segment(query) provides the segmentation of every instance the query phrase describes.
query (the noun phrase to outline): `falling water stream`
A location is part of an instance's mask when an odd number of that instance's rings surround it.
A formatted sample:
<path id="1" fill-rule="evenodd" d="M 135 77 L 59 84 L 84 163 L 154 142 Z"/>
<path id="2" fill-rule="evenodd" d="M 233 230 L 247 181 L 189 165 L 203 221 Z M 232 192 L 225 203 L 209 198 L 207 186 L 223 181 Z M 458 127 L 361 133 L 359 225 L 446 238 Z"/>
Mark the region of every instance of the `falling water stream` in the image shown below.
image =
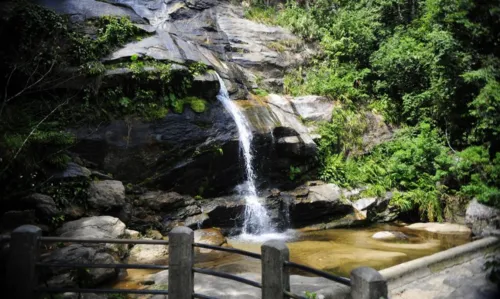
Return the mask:
<path id="1" fill-rule="evenodd" d="M 244 235 L 248 234 L 259 235 L 273 232 L 271 220 L 262 202 L 262 199 L 258 197 L 255 181 L 256 176 L 253 167 L 252 139 L 253 137 L 252 131 L 248 122 L 244 115 L 236 104 L 229 98 L 229 94 L 223 81 L 217 73 L 220 85 L 220 90 L 217 98 L 231 115 L 235 122 L 238 130 L 240 149 L 244 158 L 246 179 L 239 189 L 240 194 L 244 197 L 246 204 L 244 219 L 243 230 Z"/>

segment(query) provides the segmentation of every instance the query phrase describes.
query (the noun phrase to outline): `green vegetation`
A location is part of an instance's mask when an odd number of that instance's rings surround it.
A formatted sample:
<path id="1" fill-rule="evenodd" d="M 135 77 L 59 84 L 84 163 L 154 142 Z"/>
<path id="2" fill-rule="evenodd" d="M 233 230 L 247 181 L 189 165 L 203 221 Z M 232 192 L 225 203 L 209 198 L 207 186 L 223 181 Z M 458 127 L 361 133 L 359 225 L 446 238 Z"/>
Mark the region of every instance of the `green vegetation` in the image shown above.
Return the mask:
<path id="1" fill-rule="evenodd" d="M 306 291 L 305 294 L 306 298 L 309 299 L 316 299 L 317 297 L 317 293 L 313 292 Z"/>
<path id="2" fill-rule="evenodd" d="M 260 97 L 264 97 L 270 94 L 265 90 L 258 88 L 254 89 L 253 88 L 252 93 L 254 93 L 256 95 Z"/>
<path id="3" fill-rule="evenodd" d="M 295 167 L 292 165 L 290 165 L 289 172 L 289 178 L 292 182 L 293 181 L 301 174 L 301 169 L 299 167 Z"/>
<path id="4" fill-rule="evenodd" d="M 369 186 L 365 193 L 372 195 L 380 195 L 389 190 L 396 191 L 393 202 L 403 210 L 419 210 L 423 219 L 442 220 L 447 201 L 451 198 L 475 198 L 484 203 L 500 207 L 500 156 L 499 152 L 500 110 L 500 52 L 497 44 L 500 39 L 500 13 L 498 1 L 487 2 L 472 0 L 377 0 L 373 1 L 319 0 L 304 6 L 291 0 L 282 9 L 261 6 L 249 8 L 245 15 L 249 18 L 261 22 L 286 26 L 306 40 L 317 42 L 321 48 L 320 54 L 307 66 L 289 71 L 284 80 L 285 92 L 293 95 L 318 94 L 340 102 L 342 107 L 334 110 L 331 123 L 323 125 L 319 131 L 323 137 L 320 146 L 321 178 L 346 187 Z M 385 120 L 401 127 L 394 139 L 378 146 L 365 153 L 362 148 L 362 137 L 367 129 L 365 111 L 371 111 L 384 115 Z"/>

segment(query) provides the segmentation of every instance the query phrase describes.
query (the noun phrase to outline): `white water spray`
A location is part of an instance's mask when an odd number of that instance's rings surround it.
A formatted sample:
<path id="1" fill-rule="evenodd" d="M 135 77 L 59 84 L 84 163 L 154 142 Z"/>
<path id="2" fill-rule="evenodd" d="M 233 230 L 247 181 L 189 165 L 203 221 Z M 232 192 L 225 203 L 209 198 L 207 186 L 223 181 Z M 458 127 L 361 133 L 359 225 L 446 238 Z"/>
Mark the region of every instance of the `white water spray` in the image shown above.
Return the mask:
<path id="1" fill-rule="evenodd" d="M 220 85 L 220 90 L 217 99 L 222 103 L 226 110 L 230 113 L 236 124 L 239 136 L 239 143 L 244 159 L 245 164 L 246 180 L 241 186 L 240 193 L 245 198 L 246 204 L 245 215 L 243 229 L 243 234 L 257 234 L 270 233 L 273 231 L 270 218 L 266 210 L 257 194 L 255 183 L 255 173 L 252 164 L 253 158 L 251 145 L 253 136 L 248 121 L 235 103 L 230 98 L 227 90 L 223 81 L 217 73 Z"/>

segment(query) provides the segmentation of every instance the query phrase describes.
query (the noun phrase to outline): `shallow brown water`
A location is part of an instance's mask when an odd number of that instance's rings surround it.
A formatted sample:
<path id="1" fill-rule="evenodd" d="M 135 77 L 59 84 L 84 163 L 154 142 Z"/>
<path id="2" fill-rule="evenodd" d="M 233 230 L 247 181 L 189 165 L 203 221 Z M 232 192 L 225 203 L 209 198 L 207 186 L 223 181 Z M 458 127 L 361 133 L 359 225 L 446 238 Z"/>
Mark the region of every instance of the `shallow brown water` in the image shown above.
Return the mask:
<path id="1" fill-rule="evenodd" d="M 370 226 L 363 228 L 335 229 L 315 231 L 294 231 L 287 234 L 288 238 L 287 243 L 289 248 L 292 261 L 303 264 L 339 275 L 348 276 L 351 270 L 360 266 L 368 266 L 379 270 L 414 259 L 429 255 L 469 242 L 471 237 L 467 234 L 439 234 L 413 230 L 392 224 Z M 234 254 L 221 254 L 212 255 L 197 255 L 197 260 L 202 262 L 197 263 L 196 267 L 209 268 L 224 272 L 232 273 L 253 272 L 257 273 L 261 271 L 261 265 L 259 260 Z M 113 287 L 122 288 L 140 288 L 139 282 L 156 271 L 146 270 L 128 270 L 128 276 Z M 255 240 L 251 241 L 235 238 L 227 240 L 232 247 L 259 253 L 263 241 Z M 408 240 L 388 241 L 383 241 L 372 239 L 372 235 L 381 231 L 396 231 L 403 232 L 408 236 Z M 294 272 L 298 274 L 306 275 L 306 273 Z"/>
<path id="2" fill-rule="evenodd" d="M 351 270 L 360 266 L 368 266 L 377 269 L 382 269 L 411 260 L 436 253 L 443 250 L 469 242 L 471 237 L 467 234 L 439 234 L 413 230 L 390 224 L 353 229 L 335 229 L 316 231 L 296 231 L 293 239 L 287 241 L 292 261 L 344 276 L 348 276 Z M 244 257 L 227 257 L 202 265 L 208 267 L 218 269 L 222 271 L 234 273 L 243 272 L 260 272 L 260 265 L 259 261 Z M 372 235 L 380 231 L 398 231 L 406 234 L 409 239 L 389 242 L 372 239 Z M 261 242 L 249 242 L 231 238 L 228 243 L 233 247 L 259 253 Z"/>

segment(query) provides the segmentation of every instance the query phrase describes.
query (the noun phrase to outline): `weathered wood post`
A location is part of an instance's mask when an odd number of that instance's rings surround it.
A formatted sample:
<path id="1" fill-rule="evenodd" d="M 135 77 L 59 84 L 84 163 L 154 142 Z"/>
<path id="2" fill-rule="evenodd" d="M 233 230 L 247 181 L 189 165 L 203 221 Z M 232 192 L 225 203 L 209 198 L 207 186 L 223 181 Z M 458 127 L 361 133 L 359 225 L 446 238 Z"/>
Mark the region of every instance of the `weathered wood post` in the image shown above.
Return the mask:
<path id="1" fill-rule="evenodd" d="M 193 245 L 194 239 L 194 234 L 192 230 L 186 227 L 175 227 L 169 234 L 169 267 L 168 286 L 169 298 L 182 299 L 191 299 L 194 291 L 194 273 L 192 267 L 193 267 L 194 253 Z"/>
<path id="2" fill-rule="evenodd" d="M 350 277 L 351 283 L 351 299 L 382 299 L 380 298 L 388 299 L 388 290 L 387 283 L 385 279 L 379 272 L 372 268 L 366 267 L 355 268 L 351 273 Z"/>
<path id="3" fill-rule="evenodd" d="M 290 277 L 288 268 L 284 266 L 284 262 L 289 260 L 289 250 L 285 242 L 276 240 L 272 240 L 265 243 L 261 246 L 262 260 L 262 299 L 277 299 L 286 298 L 282 291 L 290 291 Z"/>
<path id="4" fill-rule="evenodd" d="M 6 275 L 9 298 L 16 299 L 33 299 L 38 297 L 36 290 L 38 283 L 38 278 L 36 270 L 36 264 L 39 258 L 40 252 L 40 239 L 42 232 L 40 228 L 32 225 L 23 225 L 14 230 L 11 235 L 9 254 L 9 258 L 7 262 Z"/>

